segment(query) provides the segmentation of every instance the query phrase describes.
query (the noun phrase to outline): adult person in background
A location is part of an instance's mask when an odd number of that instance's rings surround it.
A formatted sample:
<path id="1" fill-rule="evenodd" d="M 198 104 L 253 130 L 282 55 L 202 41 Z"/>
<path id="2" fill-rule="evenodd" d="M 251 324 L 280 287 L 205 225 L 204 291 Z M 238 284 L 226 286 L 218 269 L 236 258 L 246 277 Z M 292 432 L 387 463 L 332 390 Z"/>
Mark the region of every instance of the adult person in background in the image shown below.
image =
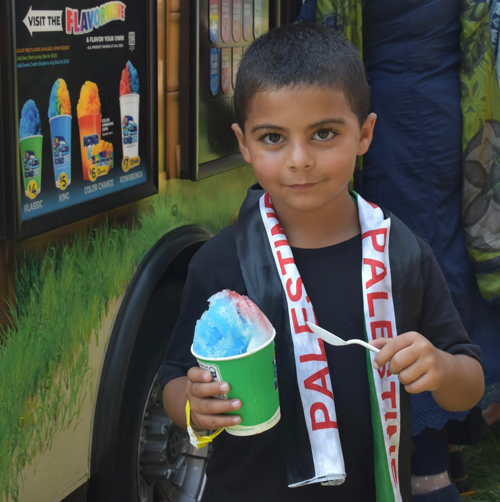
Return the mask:
<path id="1" fill-rule="evenodd" d="M 481 347 L 487 388 L 482 404 L 485 420 L 495 423 L 500 379 L 500 227 L 500 101 L 494 62 L 487 3 L 476 0 L 421 0 L 417 2 L 386 0 L 360 2 L 355 0 L 305 0 L 299 20 L 316 22 L 342 31 L 363 50 L 363 57 L 372 93 L 372 109 L 379 117 L 372 145 L 355 177 L 354 187 L 363 197 L 391 211 L 430 243 L 448 283 L 455 306 L 472 340 Z M 437 500 L 434 490 L 449 482 L 447 470 L 463 491 L 467 489 L 465 469 L 458 450 L 452 446 L 448 454 L 448 444 L 470 444 L 481 439 L 481 414 L 479 409 L 459 414 L 447 412 L 438 407 L 429 393 L 412 397 L 412 415 L 415 452 L 413 459 L 413 484 L 414 500 Z"/>

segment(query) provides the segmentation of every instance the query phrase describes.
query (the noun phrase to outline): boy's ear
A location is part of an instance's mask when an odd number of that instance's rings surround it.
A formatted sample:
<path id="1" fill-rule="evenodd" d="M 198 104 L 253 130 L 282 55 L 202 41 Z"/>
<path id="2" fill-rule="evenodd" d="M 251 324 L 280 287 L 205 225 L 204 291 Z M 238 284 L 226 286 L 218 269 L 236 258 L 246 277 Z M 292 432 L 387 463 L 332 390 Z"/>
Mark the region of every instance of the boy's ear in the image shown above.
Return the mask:
<path id="1" fill-rule="evenodd" d="M 359 139 L 358 150 L 357 155 L 363 155 L 367 152 L 372 140 L 373 136 L 374 127 L 376 122 L 377 116 L 375 113 L 370 113 L 366 119 L 361 129 L 360 140 Z"/>
<path id="2" fill-rule="evenodd" d="M 251 160 L 245 137 L 243 131 L 238 123 L 232 123 L 231 127 L 235 134 L 239 143 L 239 147 L 245 161 L 249 164 L 251 164 Z"/>

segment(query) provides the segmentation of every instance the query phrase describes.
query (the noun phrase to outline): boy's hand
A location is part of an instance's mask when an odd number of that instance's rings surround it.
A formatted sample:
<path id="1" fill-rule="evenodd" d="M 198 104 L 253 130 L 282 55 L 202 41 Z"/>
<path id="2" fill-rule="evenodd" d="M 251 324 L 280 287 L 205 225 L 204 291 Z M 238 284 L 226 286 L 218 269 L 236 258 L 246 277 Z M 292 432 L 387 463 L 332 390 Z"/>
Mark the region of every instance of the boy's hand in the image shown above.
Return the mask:
<path id="1" fill-rule="evenodd" d="M 216 399 L 211 396 L 222 394 L 226 394 L 230 389 L 229 383 L 223 382 L 212 382 L 212 376 L 209 372 L 197 367 L 191 367 L 187 374 L 186 393 L 190 403 L 191 413 L 191 425 L 194 429 L 201 430 L 213 430 L 227 426 L 235 425 L 241 422 L 241 417 L 233 415 L 221 415 L 221 413 L 237 410 L 241 408 L 241 401 L 238 399 L 226 400 Z"/>
<path id="2" fill-rule="evenodd" d="M 445 379 L 447 366 L 445 353 L 433 346 L 433 344 L 422 335 L 417 332 L 412 331 L 400 335 L 393 339 L 381 338 L 371 341 L 370 344 L 380 349 L 374 360 L 374 368 L 379 369 L 389 362 L 389 372 L 398 375 L 399 381 L 404 385 L 407 392 L 415 394 L 425 391 L 434 391 L 440 388 Z"/>

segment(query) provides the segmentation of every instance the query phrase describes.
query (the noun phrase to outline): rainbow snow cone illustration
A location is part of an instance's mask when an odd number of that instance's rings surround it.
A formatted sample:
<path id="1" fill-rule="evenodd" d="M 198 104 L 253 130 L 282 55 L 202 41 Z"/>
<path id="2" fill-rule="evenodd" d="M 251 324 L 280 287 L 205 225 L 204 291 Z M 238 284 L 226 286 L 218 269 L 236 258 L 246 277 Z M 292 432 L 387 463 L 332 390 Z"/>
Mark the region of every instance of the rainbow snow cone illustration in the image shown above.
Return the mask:
<path id="1" fill-rule="evenodd" d="M 39 112 L 34 101 L 30 99 L 24 105 L 22 109 L 19 127 L 19 138 L 21 161 L 21 166 L 23 178 L 25 195 L 33 200 L 41 191 L 42 155 L 43 136 L 41 134 L 41 124 Z"/>
<path id="2" fill-rule="evenodd" d="M 92 161 L 92 149 L 101 141 L 101 106 L 97 84 L 87 80 L 81 89 L 80 96 L 77 106 L 77 113 L 79 124 L 83 176 L 84 180 L 88 180 L 95 181 L 99 174 L 95 166 Z"/>
<path id="3" fill-rule="evenodd" d="M 71 123 L 72 119 L 70 98 L 66 83 L 61 77 L 53 85 L 50 97 L 48 113 L 50 126 L 52 154 L 56 187 L 61 190 L 65 190 L 71 182 Z"/>
<path id="4" fill-rule="evenodd" d="M 137 71 L 129 60 L 122 72 L 120 83 L 120 102 L 121 120 L 122 142 L 123 153 L 122 168 L 125 171 L 139 164 L 138 158 L 139 154 L 139 104 L 140 100 L 139 89 L 139 81 Z"/>

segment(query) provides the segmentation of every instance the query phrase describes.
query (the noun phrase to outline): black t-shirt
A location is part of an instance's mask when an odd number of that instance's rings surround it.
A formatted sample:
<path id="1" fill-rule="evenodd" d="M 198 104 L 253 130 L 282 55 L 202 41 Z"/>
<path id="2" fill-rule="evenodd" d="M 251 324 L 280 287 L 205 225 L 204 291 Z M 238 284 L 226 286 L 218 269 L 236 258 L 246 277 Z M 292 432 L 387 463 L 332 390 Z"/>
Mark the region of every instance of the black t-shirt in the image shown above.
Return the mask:
<path id="1" fill-rule="evenodd" d="M 223 433 L 214 440 L 213 451 L 207 470 L 207 486 L 203 501 L 215 502 L 254 501 L 264 502 L 313 500 L 317 502 L 354 502 L 375 500 L 373 442 L 366 357 L 366 350 L 358 346 L 335 347 L 325 344 L 335 403 L 338 427 L 346 469 L 346 480 L 342 485 L 325 487 L 317 484 L 288 489 L 283 444 L 294 439 L 284 437 L 279 423 L 271 429 L 256 436 L 238 437 Z M 364 326 L 361 270 L 362 250 L 360 235 L 340 244 L 320 249 L 292 249 L 294 257 L 306 290 L 315 310 L 318 324 L 346 340 L 354 338 L 364 339 Z M 229 226 L 204 245 L 191 261 L 182 301 L 181 313 L 160 371 L 160 382 L 162 386 L 172 379 L 185 375 L 188 369 L 197 364 L 190 351 L 196 322 L 208 307 L 207 298 L 223 289 L 230 289 L 241 294 L 247 294 L 238 261 L 233 228 Z M 422 314 L 418 331 L 428 338 L 436 347 L 454 354 L 466 354 L 479 359 L 479 348 L 471 344 L 451 301 L 444 278 L 427 243 L 417 236 L 422 252 L 422 270 L 425 286 Z M 409 456 L 409 412 L 406 406 L 406 414 L 402 414 L 407 440 L 401 442 L 400 455 Z M 408 479 L 403 483 L 408 487 Z M 408 472 L 399 475 L 409 476 Z"/>

